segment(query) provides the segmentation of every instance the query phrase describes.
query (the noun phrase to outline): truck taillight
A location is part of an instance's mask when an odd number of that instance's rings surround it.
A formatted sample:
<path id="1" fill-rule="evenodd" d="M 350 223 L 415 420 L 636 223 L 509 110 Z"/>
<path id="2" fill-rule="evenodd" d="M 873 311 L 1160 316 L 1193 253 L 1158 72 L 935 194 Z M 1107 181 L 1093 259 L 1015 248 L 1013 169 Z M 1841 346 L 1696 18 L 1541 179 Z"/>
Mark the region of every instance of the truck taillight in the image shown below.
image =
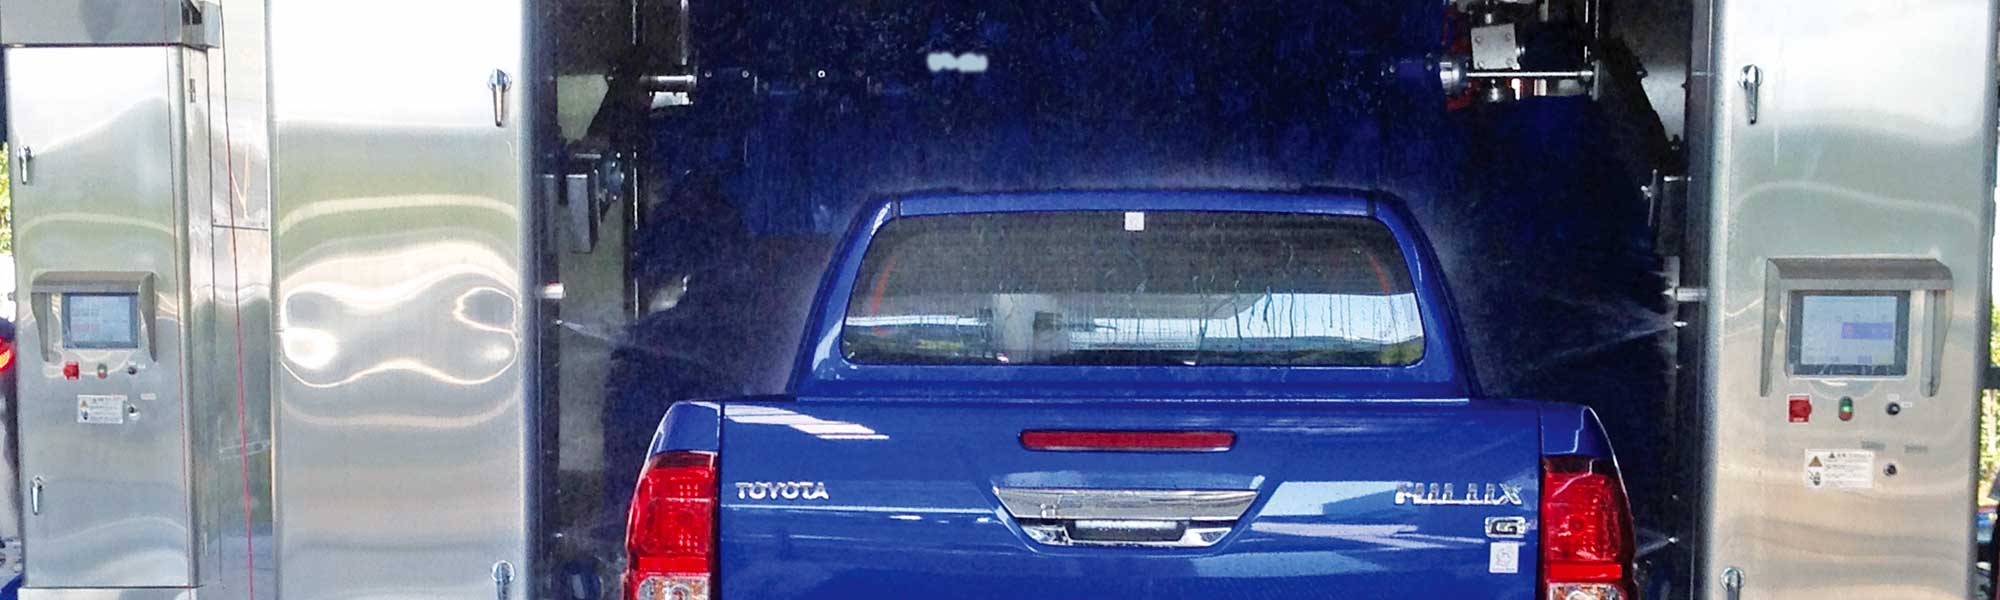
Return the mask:
<path id="1" fill-rule="evenodd" d="M 710 598 L 714 559 L 717 494 L 715 453 L 705 452 L 670 452 L 655 455 L 648 463 L 636 487 L 630 507 L 627 530 L 628 564 L 625 579 L 626 597 L 630 600 L 706 600 Z"/>
<path id="2" fill-rule="evenodd" d="M 1541 511 L 1541 575 L 1543 600 L 1635 600 L 1630 568 L 1634 547 L 1628 505 L 1614 464 L 1608 460 L 1579 456 L 1550 456 L 1543 459 Z"/>

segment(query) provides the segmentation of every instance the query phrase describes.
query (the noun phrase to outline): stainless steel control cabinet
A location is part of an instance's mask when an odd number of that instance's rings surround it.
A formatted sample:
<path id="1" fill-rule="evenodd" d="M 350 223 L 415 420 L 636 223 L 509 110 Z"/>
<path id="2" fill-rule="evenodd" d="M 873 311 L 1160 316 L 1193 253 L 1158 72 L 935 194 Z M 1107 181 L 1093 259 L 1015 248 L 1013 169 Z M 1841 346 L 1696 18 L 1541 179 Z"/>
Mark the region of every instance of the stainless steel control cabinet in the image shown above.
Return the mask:
<path id="1" fill-rule="evenodd" d="M 177 46 L 8 48 L 9 140 L 19 272 L 19 406 L 27 597 L 56 588 L 150 588 L 170 597 L 199 585 L 203 521 L 216 513 L 208 505 L 226 500 L 205 493 L 196 480 L 193 455 L 218 450 L 201 430 L 226 399 L 233 424 L 235 395 L 222 393 L 213 374 L 191 365 L 190 344 L 214 329 L 212 297 L 191 292 L 191 284 L 214 278 L 207 246 L 209 164 L 205 53 Z"/>
<path id="2" fill-rule="evenodd" d="M 1693 189 L 1708 215 L 1702 402 L 1704 479 L 1695 584 L 1702 598 L 1959 600 L 1969 595 L 1978 395 L 1985 363 L 1995 135 L 1994 1 L 1712 0 L 1698 15 L 1690 125 Z"/>
<path id="3" fill-rule="evenodd" d="M 259 4 L 231 3 L 241 48 L 224 51 L 221 6 L 180 0 L 132 0 L 113 10 L 98 2 L 54 0 L 43 2 L 0 2 L 0 42 L 6 45 L 9 159 L 18 270 L 19 478 L 25 557 L 23 598 L 274 598 L 270 332 L 267 134 L 262 124 L 263 54 Z M 228 58 L 243 63 L 231 74 Z"/>

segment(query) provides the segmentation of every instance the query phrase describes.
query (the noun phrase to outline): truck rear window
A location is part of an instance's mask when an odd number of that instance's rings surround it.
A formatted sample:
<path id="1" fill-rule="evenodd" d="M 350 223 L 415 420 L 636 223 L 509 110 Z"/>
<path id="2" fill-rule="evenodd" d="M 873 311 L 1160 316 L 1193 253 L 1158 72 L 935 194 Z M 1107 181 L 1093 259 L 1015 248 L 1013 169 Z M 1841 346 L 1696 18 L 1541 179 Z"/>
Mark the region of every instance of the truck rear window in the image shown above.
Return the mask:
<path id="1" fill-rule="evenodd" d="M 866 252 L 844 322 L 841 348 L 850 362 L 872 364 L 957 365 L 1392 366 L 1412 364 L 1422 357 L 1424 331 L 1405 259 L 1387 226 L 1370 218 L 1287 213 L 1054 211 L 909 217 L 892 220 L 880 229 Z"/>

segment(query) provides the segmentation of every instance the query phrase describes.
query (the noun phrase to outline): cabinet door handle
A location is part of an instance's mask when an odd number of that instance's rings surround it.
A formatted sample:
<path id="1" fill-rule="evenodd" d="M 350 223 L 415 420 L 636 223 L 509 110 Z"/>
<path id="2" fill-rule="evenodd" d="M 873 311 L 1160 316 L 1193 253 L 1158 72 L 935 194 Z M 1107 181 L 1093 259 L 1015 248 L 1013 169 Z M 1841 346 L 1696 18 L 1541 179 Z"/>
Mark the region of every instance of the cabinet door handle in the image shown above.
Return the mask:
<path id="1" fill-rule="evenodd" d="M 497 562 L 493 565 L 491 575 L 496 587 L 495 594 L 496 600 L 508 600 L 510 595 L 510 588 L 514 578 L 514 567 L 510 562 L 503 560 Z"/>
<path id="2" fill-rule="evenodd" d="M 1744 584 L 1744 578 L 1741 570 L 1735 567 L 1727 567 L 1722 573 L 1721 578 L 1726 600 L 1740 600 L 1742 588 Z"/>
<path id="3" fill-rule="evenodd" d="M 32 167 L 34 156 L 32 148 L 24 145 L 20 151 L 19 160 L 19 181 L 23 186 L 32 185 Z"/>
<path id="4" fill-rule="evenodd" d="M 1759 120 L 1760 102 L 1760 93 L 1763 78 L 1761 68 L 1751 63 L 1742 68 L 1739 81 L 1745 92 L 1745 104 L 1747 111 L 1748 124 L 1753 125 L 1757 124 Z"/>
<path id="5" fill-rule="evenodd" d="M 29 502 L 31 513 L 35 515 L 41 514 L 41 510 L 44 482 L 43 477 L 35 476 L 31 481 Z"/>
<path id="6" fill-rule="evenodd" d="M 489 77 L 488 84 L 492 97 L 494 123 L 495 127 L 504 127 L 506 122 L 508 109 L 507 94 L 511 86 L 511 79 L 504 70 L 495 69 Z"/>

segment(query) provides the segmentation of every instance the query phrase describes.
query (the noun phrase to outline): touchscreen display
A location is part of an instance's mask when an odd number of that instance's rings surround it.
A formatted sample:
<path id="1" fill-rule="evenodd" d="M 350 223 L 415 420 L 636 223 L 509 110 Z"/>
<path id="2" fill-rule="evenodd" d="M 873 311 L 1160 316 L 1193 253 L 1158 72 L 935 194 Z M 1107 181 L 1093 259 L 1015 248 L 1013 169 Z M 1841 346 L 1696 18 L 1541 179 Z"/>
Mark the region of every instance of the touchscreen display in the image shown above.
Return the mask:
<path id="1" fill-rule="evenodd" d="M 64 346 L 68 348 L 89 349 L 138 348 L 137 296 L 133 294 L 67 294 L 63 297 L 62 324 Z"/>
<path id="2" fill-rule="evenodd" d="M 1791 332 L 1790 344 L 1793 372 L 1799 375 L 1904 375 L 1907 365 L 1908 293 L 1807 293 L 1795 294 L 1791 307 L 1797 318 Z"/>

